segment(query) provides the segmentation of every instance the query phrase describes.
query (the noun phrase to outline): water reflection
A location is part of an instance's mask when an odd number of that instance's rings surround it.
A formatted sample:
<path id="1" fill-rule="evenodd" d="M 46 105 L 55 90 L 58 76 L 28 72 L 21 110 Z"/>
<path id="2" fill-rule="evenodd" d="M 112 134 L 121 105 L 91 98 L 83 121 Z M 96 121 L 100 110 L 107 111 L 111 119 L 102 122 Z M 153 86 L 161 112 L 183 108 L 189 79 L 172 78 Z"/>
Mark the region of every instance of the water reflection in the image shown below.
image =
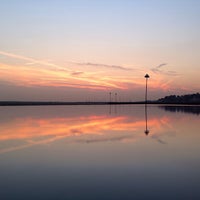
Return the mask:
<path id="1" fill-rule="evenodd" d="M 104 116 L 97 116 L 94 115 L 90 116 L 83 116 L 75 117 L 46 119 L 44 118 L 39 119 L 28 117 L 30 118 L 17 118 L 13 120 L 3 124 L 0 129 L 1 129 L 0 141 L 3 142 L 14 141 L 14 140 L 24 144 L 17 147 L 13 147 L 0 150 L 1 153 L 29 147 L 38 144 L 44 144 L 53 142 L 64 138 L 68 138 L 73 139 L 73 142 L 78 141 L 78 142 L 82 141 L 88 143 L 94 142 L 117 141 L 124 141 L 138 136 L 131 134 L 140 129 L 144 126 L 144 122 L 140 119 L 134 119 L 133 117 L 121 116 L 114 116 L 110 117 Z M 80 137 L 80 136 L 84 136 L 84 139 L 75 140 Z M 150 123 L 154 123 L 153 121 Z"/>
<path id="2" fill-rule="evenodd" d="M 149 113 L 150 117 L 148 120 L 148 108 L 146 104 L 144 108 L 145 117 L 145 121 L 142 115 L 142 106 L 131 110 L 129 107 L 124 113 L 124 107 L 118 107 L 114 107 L 113 113 L 110 113 L 110 106 L 109 109 L 109 115 L 104 114 L 99 112 L 86 114 L 79 112 L 75 116 L 71 115 L 76 109 L 72 112 L 65 111 L 60 115 L 53 113 L 49 116 L 49 112 L 45 117 L 40 115 L 36 116 L 30 112 L 26 112 L 26 114 L 21 116 L 16 112 L 10 119 L 2 118 L 0 122 L 0 145 L 1 143 L 0 153 L 4 153 L 26 148 L 37 145 L 48 144 L 60 140 L 67 139 L 66 142 L 73 143 L 83 143 L 118 142 L 133 142 L 141 139 L 144 137 L 141 133 L 143 129 L 146 136 L 152 129 L 151 138 L 162 144 L 167 144 L 161 137 L 167 134 L 165 132 L 175 132 L 175 128 L 172 123 L 177 119 L 164 115 L 160 116 L 160 112 L 155 112 L 158 108 L 154 108 L 154 112 Z M 170 107 L 166 106 L 164 107 L 158 107 L 170 111 L 175 112 L 184 110 L 186 112 L 197 114 L 196 107 L 192 108 L 192 107 Z"/>
<path id="3" fill-rule="evenodd" d="M 171 105 L 167 106 L 160 106 L 158 107 L 167 111 L 174 112 L 181 112 L 194 114 L 199 115 L 200 113 L 200 106 L 178 106 Z"/>
<path id="4" fill-rule="evenodd" d="M 145 104 L 145 118 L 146 128 L 144 132 L 147 136 L 148 135 L 150 131 L 148 129 L 148 122 L 147 109 L 147 104 Z"/>
<path id="5" fill-rule="evenodd" d="M 113 112 L 109 113 L 109 106 L 41 107 L 8 107 L 0 108 L 0 175 L 1 199 L 9 200 L 16 199 L 49 199 L 66 199 L 70 200 L 79 199 L 102 199 L 106 200 L 115 199 L 200 199 L 200 193 L 198 188 L 200 183 L 199 173 L 200 161 L 199 153 L 200 149 L 199 142 L 200 138 L 199 131 L 199 116 L 180 112 L 168 112 L 156 106 L 149 105 L 147 106 L 116 106 L 117 112 L 112 108 Z M 150 135 L 146 136 L 150 129 Z"/>
<path id="6" fill-rule="evenodd" d="M 59 116 L 58 113 L 48 116 L 35 116 L 33 114 L 26 111 L 26 115 L 20 116 L 17 111 L 12 118 L 4 119 L 0 121 L 0 132 L 1 130 L 0 139 L 0 145 L 1 143 L 0 153 L 4 153 L 39 145 L 52 143 L 58 140 L 67 139 L 71 143 L 88 143 L 111 142 L 133 142 L 142 138 L 143 138 L 142 132 L 145 126 L 145 134 L 149 135 L 149 130 L 148 126 L 153 127 L 154 131 L 153 138 L 159 130 L 161 133 L 164 126 L 170 120 L 165 116 L 163 116 L 158 119 L 155 115 L 148 119 L 147 114 L 147 106 L 145 106 L 145 121 L 142 115 L 142 107 L 130 111 L 129 108 L 123 114 L 123 107 L 119 108 L 119 112 L 115 107 L 113 115 L 108 115 L 97 112 L 97 113 L 82 114 L 81 112 L 76 114 L 76 116 L 72 116 L 68 114 L 65 117 L 65 113 L 71 113 L 67 111 Z"/>

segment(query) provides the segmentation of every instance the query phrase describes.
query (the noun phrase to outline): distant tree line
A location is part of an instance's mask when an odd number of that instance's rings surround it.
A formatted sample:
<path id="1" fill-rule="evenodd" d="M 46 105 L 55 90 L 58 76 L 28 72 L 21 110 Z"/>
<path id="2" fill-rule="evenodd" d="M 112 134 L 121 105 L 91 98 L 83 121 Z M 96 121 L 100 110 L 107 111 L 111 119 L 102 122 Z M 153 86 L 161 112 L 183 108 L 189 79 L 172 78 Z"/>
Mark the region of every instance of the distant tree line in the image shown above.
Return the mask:
<path id="1" fill-rule="evenodd" d="M 182 96 L 177 95 L 173 95 L 167 96 L 163 98 L 157 100 L 159 101 L 156 102 L 160 103 L 163 103 L 168 104 L 166 103 L 172 104 L 170 103 L 177 104 L 200 104 L 200 94 L 198 93 L 194 94 L 180 95 Z"/>

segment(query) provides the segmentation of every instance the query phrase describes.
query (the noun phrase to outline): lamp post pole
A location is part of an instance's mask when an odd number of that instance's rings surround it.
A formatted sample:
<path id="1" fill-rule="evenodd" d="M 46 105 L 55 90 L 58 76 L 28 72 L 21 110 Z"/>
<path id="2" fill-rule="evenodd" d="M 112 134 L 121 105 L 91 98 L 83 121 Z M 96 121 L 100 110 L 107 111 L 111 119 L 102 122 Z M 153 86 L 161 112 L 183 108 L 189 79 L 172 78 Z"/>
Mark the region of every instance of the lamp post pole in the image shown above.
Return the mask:
<path id="1" fill-rule="evenodd" d="M 147 102 L 147 86 L 148 78 L 150 78 L 150 77 L 147 73 L 144 77 L 146 78 L 146 85 L 145 98 L 145 105 Z"/>

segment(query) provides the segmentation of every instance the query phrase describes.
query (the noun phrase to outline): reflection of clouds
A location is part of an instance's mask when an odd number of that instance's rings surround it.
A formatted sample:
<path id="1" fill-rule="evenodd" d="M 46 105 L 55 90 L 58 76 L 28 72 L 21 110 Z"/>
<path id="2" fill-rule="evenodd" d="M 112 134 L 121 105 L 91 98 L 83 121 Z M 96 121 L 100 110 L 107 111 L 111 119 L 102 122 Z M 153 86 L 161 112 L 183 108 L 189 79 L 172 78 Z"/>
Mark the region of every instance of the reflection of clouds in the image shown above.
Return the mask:
<path id="1" fill-rule="evenodd" d="M 171 105 L 167 105 L 169 106 L 159 106 L 160 109 L 164 109 L 165 111 L 174 112 L 182 112 L 186 113 L 199 115 L 200 113 L 200 106 L 185 106 L 181 105 L 177 106 Z"/>
<path id="2" fill-rule="evenodd" d="M 101 116 L 73 117 L 63 118 L 38 118 L 20 118 L 1 124 L 0 131 L 1 132 L 0 139 L 0 143 L 8 143 L 8 141 L 18 141 L 18 144 L 22 142 L 26 144 L 17 145 L 6 148 L 0 149 L 0 153 L 4 153 L 18 150 L 23 149 L 37 145 L 49 144 L 55 141 L 67 138 L 70 142 L 77 143 L 113 142 L 132 142 L 139 139 L 143 137 L 142 131 L 145 127 L 145 123 L 144 119 L 137 118 L 132 116 L 118 116 L 108 117 L 103 115 Z M 162 130 L 163 121 L 167 124 L 167 119 L 162 119 L 153 118 L 148 121 L 148 125 L 155 128 L 157 130 Z M 158 137 L 159 142 L 163 142 Z"/>
<path id="3" fill-rule="evenodd" d="M 92 116 L 88 117 L 84 117 L 64 118 L 40 119 L 35 119 L 31 118 L 25 119 L 21 118 L 3 125 L 0 128 L 1 131 L 0 140 L 19 139 L 29 139 L 33 137 L 37 138 L 43 136 L 64 136 L 62 135 L 69 136 L 78 136 L 88 134 L 102 135 L 102 133 L 108 130 L 117 131 L 133 131 L 140 127 L 144 127 L 144 121 L 138 120 L 129 121 L 128 117 L 124 116 L 116 117 L 111 117 L 107 118 L 106 116 Z"/>
<path id="4" fill-rule="evenodd" d="M 47 144 L 51 143 L 57 140 L 63 139 L 64 137 L 59 136 L 55 136 L 55 137 L 47 139 L 37 141 L 33 142 L 35 141 L 27 141 L 27 144 L 16 146 L 11 147 L 2 149 L 0 149 L 0 154 L 1 154 L 14 151 L 23 149 L 31 147 L 36 145 Z"/>
<path id="5" fill-rule="evenodd" d="M 154 135 L 152 136 L 151 137 L 151 138 L 156 140 L 158 142 L 162 144 L 168 144 L 166 142 L 161 139 L 160 139 L 158 135 Z"/>
<path id="6" fill-rule="evenodd" d="M 127 139 L 130 139 L 134 137 L 134 135 L 127 135 L 123 136 L 119 136 L 103 138 L 89 139 L 82 139 L 76 140 L 76 142 L 83 143 L 91 143 L 106 142 L 120 141 L 124 142 L 122 141 L 127 141 Z"/>

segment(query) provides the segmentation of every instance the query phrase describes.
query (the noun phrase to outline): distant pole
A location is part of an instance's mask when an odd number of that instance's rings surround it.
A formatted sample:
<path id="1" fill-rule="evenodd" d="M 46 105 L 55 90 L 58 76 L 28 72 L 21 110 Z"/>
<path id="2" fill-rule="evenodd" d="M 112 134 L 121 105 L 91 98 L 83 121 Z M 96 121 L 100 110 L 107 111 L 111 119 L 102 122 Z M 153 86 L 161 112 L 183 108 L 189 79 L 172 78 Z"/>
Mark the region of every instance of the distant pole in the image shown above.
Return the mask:
<path id="1" fill-rule="evenodd" d="M 149 77 L 150 79 L 150 77 L 147 73 L 144 77 L 146 78 L 146 85 L 145 98 L 145 105 L 147 102 L 147 82 Z"/>
<path id="2" fill-rule="evenodd" d="M 111 104 L 111 92 L 109 92 L 109 101 Z"/>

